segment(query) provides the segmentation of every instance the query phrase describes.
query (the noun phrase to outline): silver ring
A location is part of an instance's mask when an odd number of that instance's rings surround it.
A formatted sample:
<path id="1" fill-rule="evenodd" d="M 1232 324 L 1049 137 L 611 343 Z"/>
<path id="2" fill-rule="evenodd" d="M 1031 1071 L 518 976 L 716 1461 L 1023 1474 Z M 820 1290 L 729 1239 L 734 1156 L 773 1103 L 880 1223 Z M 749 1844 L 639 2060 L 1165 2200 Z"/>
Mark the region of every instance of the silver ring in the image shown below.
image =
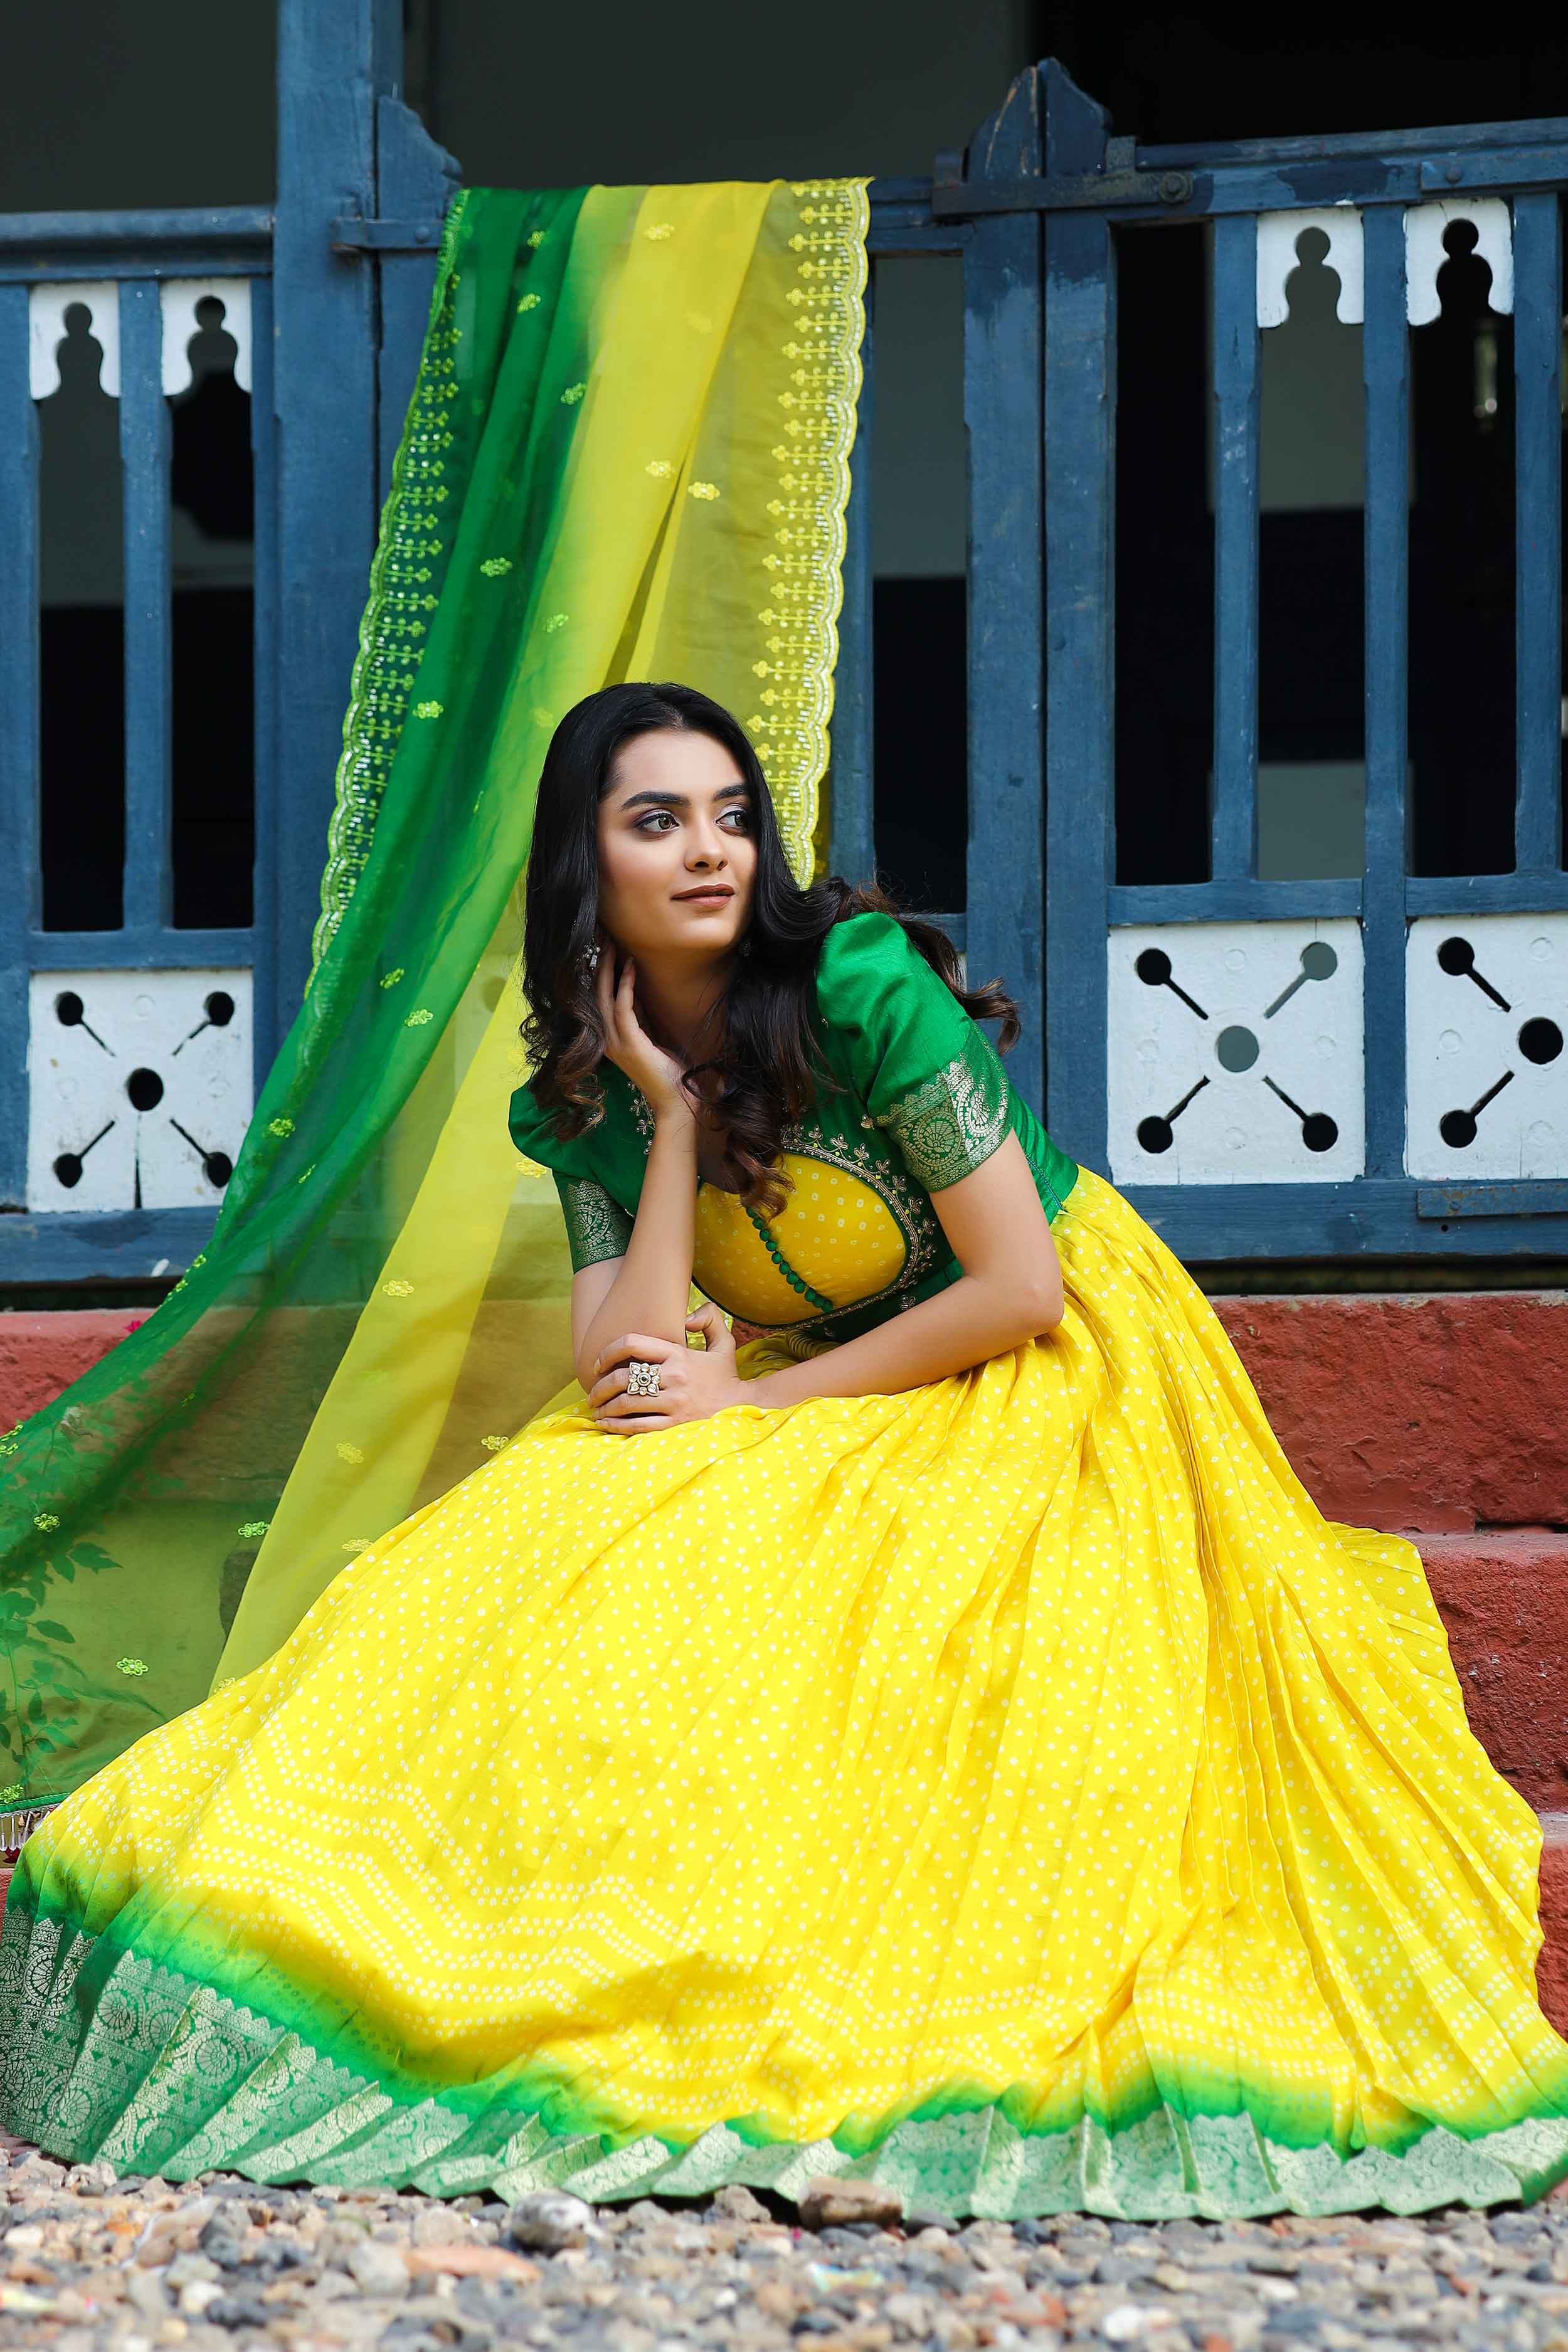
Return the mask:
<path id="1" fill-rule="evenodd" d="M 639 1360 L 629 1360 L 627 1367 L 627 1393 L 638 1396 L 651 1396 L 659 1393 L 661 1385 L 659 1366 L 655 1362 Z"/>

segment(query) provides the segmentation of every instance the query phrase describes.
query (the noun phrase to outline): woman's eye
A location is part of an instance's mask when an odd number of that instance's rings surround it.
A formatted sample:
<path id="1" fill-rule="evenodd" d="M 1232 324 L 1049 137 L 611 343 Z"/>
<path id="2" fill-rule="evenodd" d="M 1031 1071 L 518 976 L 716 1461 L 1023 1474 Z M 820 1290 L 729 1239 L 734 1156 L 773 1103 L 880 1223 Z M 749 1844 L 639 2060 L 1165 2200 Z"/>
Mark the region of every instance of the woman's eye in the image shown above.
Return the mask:
<path id="1" fill-rule="evenodd" d="M 741 807 L 736 807 L 723 813 L 721 822 L 729 817 L 733 817 L 736 821 L 733 829 L 742 832 L 747 829 L 750 820 L 750 811 Z"/>
<path id="2" fill-rule="evenodd" d="M 638 821 L 637 829 L 652 832 L 668 830 L 674 825 L 674 819 L 670 811 L 656 810 Z"/>

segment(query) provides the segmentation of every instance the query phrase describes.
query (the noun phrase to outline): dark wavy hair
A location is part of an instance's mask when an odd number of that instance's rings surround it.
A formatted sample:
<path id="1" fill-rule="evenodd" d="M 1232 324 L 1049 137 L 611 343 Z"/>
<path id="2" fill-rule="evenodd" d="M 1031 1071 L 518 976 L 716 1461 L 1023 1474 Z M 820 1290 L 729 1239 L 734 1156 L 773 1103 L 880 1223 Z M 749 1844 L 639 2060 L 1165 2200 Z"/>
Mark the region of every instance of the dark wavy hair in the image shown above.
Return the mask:
<path id="1" fill-rule="evenodd" d="M 791 872 L 756 751 L 732 715 L 700 691 L 675 683 L 626 682 L 594 692 L 568 711 L 555 730 L 542 766 L 526 884 L 521 1037 L 533 1066 L 532 1092 L 563 1139 L 581 1135 L 605 1116 L 599 1071 L 605 1045 L 590 957 L 598 937 L 597 813 L 620 748 L 638 733 L 668 730 L 701 732 L 730 751 L 748 786 L 756 856 L 751 924 L 729 980 L 719 1046 L 710 1059 L 686 1071 L 687 1086 L 722 1136 L 726 1180 L 745 1202 L 777 1213 L 784 1188 L 775 1166 L 785 1122 L 801 1115 L 829 1078 L 816 1046 L 815 974 L 820 944 L 834 924 L 867 909 L 891 915 L 973 1018 L 1000 1020 L 1003 1051 L 1019 1034 L 1017 1011 L 998 981 L 976 990 L 966 986 L 953 945 L 938 927 L 904 913 L 882 889 L 830 877 L 803 889 Z"/>

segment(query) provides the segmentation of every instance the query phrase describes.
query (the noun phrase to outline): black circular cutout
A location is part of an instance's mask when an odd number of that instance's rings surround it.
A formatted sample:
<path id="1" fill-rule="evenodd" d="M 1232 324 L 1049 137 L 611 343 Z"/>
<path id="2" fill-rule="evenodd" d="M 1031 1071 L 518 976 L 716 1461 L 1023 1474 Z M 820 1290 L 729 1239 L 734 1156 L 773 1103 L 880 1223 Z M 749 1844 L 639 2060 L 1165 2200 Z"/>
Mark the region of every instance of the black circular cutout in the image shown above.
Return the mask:
<path id="1" fill-rule="evenodd" d="M 1138 977 L 1148 985 L 1154 986 L 1163 985 L 1169 982 L 1172 972 L 1170 957 L 1163 950 L 1152 948 L 1141 952 L 1137 958 L 1134 968 Z"/>
<path id="2" fill-rule="evenodd" d="M 80 1025 L 84 1017 L 84 1003 L 79 993 L 73 991 L 64 991 L 56 998 L 55 1006 L 57 1017 L 63 1026 Z"/>
<path id="3" fill-rule="evenodd" d="M 1219 1035 L 1215 1044 L 1216 1057 L 1224 1069 L 1233 1074 L 1239 1074 L 1251 1068 L 1258 1060 L 1260 1049 L 1258 1039 L 1252 1031 L 1237 1024 L 1227 1027 Z"/>
<path id="4" fill-rule="evenodd" d="M 227 1155 L 220 1151 L 213 1151 L 205 1156 L 203 1166 L 207 1180 L 216 1190 L 226 1187 L 233 1172 L 233 1162 Z"/>
<path id="5" fill-rule="evenodd" d="M 1315 982 L 1324 981 L 1332 976 L 1338 966 L 1338 953 L 1329 942 L 1321 940 L 1312 940 L 1302 947 L 1300 961 L 1306 978 Z"/>
<path id="6" fill-rule="evenodd" d="M 1321 1112 L 1309 1114 L 1302 1122 L 1302 1138 L 1307 1149 L 1311 1151 L 1321 1153 L 1331 1150 L 1337 1141 L 1339 1133 L 1336 1122 L 1331 1116 Z"/>
<path id="7" fill-rule="evenodd" d="M 1518 1042 L 1521 1052 L 1531 1064 L 1548 1065 L 1561 1055 L 1563 1045 L 1563 1034 L 1558 1024 L 1543 1015 L 1526 1020 L 1519 1032 Z"/>
<path id="8" fill-rule="evenodd" d="M 1152 1115 L 1139 1123 L 1137 1136 L 1141 1148 L 1152 1154 L 1163 1153 L 1173 1147 L 1173 1130 L 1168 1119 Z"/>
<path id="9" fill-rule="evenodd" d="M 68 1151 L 58 1156 L 53 1164 L 53 1171 L 58 1181 L 64 1188 L 74 1188 L 79 1181 L 83 1172 L 83 1161 L 79 1156 Z"/>
<path id="10" fill-rule="evenodd" d="M 213 991 L 205 999 L 205 1010 L 209 1023 L 216 1026 L 226 1026 L 233 1019 L 236 1008 L 234 1000 L 226 991 Z"/>
<path id="11" fill-rule="evenodd" d="M 1443 1141 L 1452 1149 L 1459 1150 L 1466 1149 L 1474 1142 L 1478 1130 L 1477 1119 L 1468 1109 L 1455 1109 L 1444 1114 L 1439 1122 L 1439 1131 Z"/>
<path id="12" fill-rule="evenodd" d="M 154 1071 L 146 1067 L 140 1067 L 131 1073 L 126 1082 L 126 1092 L 133 1107 L 139 1111 L 144 1112 L 154 1108 L 163 1098 L 164 1087 L 162 1077 Z"/>
<path id="13" fill-rule="evenodd" d="M 1474 951 L 1470 943 L 1460 936 L 1452 936 L 1441 943 L 1437 950 L 1437 961 L 1440 967 L 1446 973 L 1457 976 L 1468 972 L 1474 965 Z"/>

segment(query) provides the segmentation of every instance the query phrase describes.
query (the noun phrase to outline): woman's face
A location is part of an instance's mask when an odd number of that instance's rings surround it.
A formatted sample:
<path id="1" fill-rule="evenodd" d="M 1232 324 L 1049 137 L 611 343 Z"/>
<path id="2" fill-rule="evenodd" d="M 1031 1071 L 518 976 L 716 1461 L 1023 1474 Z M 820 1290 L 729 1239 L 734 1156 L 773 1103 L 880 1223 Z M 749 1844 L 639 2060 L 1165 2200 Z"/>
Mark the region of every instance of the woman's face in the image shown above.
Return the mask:
<path id="1" fill-rule="evenodd" d="M 616 754 L 597 814 L 600 924 L 621 950 L 637 958 L 706 960 L 734 950 L 750 924 L 757 852 L 749 787 L 732 754 L 709 735 L 690 730 L 660 730 L 631 737 Z"/>

